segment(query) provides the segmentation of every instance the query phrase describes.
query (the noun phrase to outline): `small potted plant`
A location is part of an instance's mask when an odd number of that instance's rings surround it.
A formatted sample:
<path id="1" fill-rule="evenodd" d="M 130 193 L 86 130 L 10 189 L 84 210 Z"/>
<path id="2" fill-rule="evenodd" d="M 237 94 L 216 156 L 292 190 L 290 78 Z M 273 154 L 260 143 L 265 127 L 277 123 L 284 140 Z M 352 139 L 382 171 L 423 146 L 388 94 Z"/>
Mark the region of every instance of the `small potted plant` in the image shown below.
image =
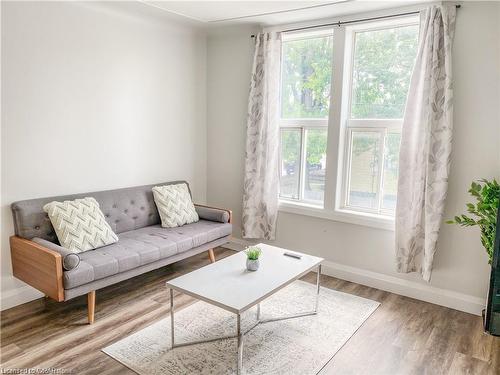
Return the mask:
<path id="1" fill-rule="evenodd" d="M 262 254 L 262 250 L 258 247 L 248 247 L 245 252 L 247 256 L 246 265 L 247 270 L 252 271 L 257 271 L 259 267 L 259 258 Z"/>

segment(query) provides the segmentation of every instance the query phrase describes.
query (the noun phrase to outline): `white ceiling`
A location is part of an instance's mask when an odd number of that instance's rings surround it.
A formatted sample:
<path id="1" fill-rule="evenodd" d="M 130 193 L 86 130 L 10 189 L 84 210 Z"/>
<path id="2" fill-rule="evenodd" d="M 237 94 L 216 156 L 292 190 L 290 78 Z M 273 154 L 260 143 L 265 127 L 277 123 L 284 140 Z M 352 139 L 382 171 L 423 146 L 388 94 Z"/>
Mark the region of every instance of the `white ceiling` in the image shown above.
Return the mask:
<path id="1" fill-rule="evenodd" d="M 304 1 L 175 1 L 141 0 L 145 4 L 194 20 L 206 25 L 211 24 L 227 25 L 232 24 L 255 23 L 266 25 L 297 22 L 320 18 L 333 17 L 347 14 L 398 7 L 425 1 L 397 0 L 388 1 L 356 0 Z"/>

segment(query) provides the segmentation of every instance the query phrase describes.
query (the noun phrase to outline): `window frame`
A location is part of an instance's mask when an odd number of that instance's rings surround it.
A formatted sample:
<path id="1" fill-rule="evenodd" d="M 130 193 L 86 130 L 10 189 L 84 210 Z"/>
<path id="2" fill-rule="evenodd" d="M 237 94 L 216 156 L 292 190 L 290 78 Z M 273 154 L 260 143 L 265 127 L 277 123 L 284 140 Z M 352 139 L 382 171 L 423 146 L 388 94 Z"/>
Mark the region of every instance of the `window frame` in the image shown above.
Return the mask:
<path id="1" fill-rule="evenodd" d="M 344 136 L 346 140 L 344 154 L 344 162 L 342 167 L 341 188 L 341 198 L 338 207 L 343 210 L 369 213 L 382 216 L 394 217 L 394 211 L 383 207 L 383 193 L 385 178 L 384 179 L 385 154 L 387 135 L 391 133 L 401 132 L 402 120 L 391 120 L 392 125 L 377 126 L 376 123 L 366 123 L 361 126 L 355 126 L 349 125 L 345 126 L 345 130 L 346 134 Z M 352 151 L 352 136 L 353 132 L 374 132 L 380 134 L 379 161 L 380 168 L 378 170 L 378 184 L 379 186 L 377 191 L 378 209 L 372 209 L 365 207 L 360 207 L 348 204 L 349 200 L 350 181 L 351 177 Z M 394 125 L 394 123 L 399 123 L 399 125 Z M 386 120 L 381 120 L 385 122 Z"/>
<path id="2" fill-rule="evenodd" d="M 341 127 L 343 126 L 343 136 L 345 140 L 344 149 L 338 151 L 344 153 L 343 160 L 339 177 L 341 181 L 339 198 L 336 203 L 336 209 L 348 211 L 368 213 L 377 216 L 394 218 L 394 210 L 383 208 L 383 198 L 385 162 L 385 154 L 387 134 L 391 132 L 401 132 L 403 119 L 375 118 L 360 119 L 351 117 L 353 95 L 354 67 L 356 37 L 357 33 L 420 25 L 418 16 L 410 16 L 397 19 L 368 22 L 356 25 L 346 26 L 345 31 L 346 45 L 344 50 L 346 78 L 345 83 L 342 88 L 343 100 Z M 351 174 L 352 138 L 352 132 L 375 131 L 381 134 L 379 157 L 378 184 L 377 194 L 378 204 L 376 209 L 349 205 L 349 195 Z"/>
<path id="3" fill-rule="evenodd" d="M 281 146 L 281 133 L 282 129 L 296 129 L 301 131 L 300 163 L 299 176 L 298 199 L 283 196 L 279 193 L 279 202 L 283 202 L 303 204 L 313 207 L 320 208 L 324 208 L 325 196 L 322 202 L 305 198 L 305 181 L 307 144 L 307 132 L 311 130 L 322 129 L 326 129 L 328 140 L 329 124 L 329 115 L 324 118 L 282 118 L 282 100 L 281 93 L 283 78 L 283 69 L 281 69 L 280 74 L 279 116 L 280 141 L 279 144 L 279 171 L 281 180 L 282 159 Z M 290 41 L 311 39 L 319 37 L 330 36 L 334 37 L 333 26 L 326 28 L 318 28 L 312 31 L 304 32 L 294 32 L 286 33 L 283 38 L 283 42 Z M 284 53 L 282 44 L 280 56 L 282 65 Z M 327 178 L 325 170 L 325 186 Z M 328 146 L 326 150 L 326 155 L 328 155 Z M 332 57 L 332 68 L 333 66 L 333 55 Z M 330 97 L 330 107 L 332 105 Z"/>
<path id="4" fill-rule="evenodd" d="M 395 223 L 393 212 L 390 216 L 385 212 L 379 213 L 346 205 L 346 176 L 349 164 L 350 150 L 348 146 L 350 132 L 357 127 L 371 130 L 380 129 L 383 121 L 384 125 L 384 144 L 387 134 L 401 129 L 402 119 L 350 119 L 354 49 L 354 42 L 355 32 L 385 29 L 397 26 L 419 25 L 419 16 L 411 15 L 377 21 L 372 21 L 349 25 L 333 26 L 333 49 L 330 108 L 327 124 L 327 146 L 324 201 L 322 206 L 309 204 L 310 202 L 279 197 L 279 211 L 320 218 L 393 231 Z M 289 125 L 296 125 L 300 122 L 304 123 L 306 119 L 286 119 Z M 267 29 L 277 31 L 288 28 L 286 25 Z M 280 119 L 281 117 L 281 96 L 280 98 Z M 383 174 L 384 168 L 380 168 L 380 174 Z M 280 166 L 281 164 L 281 148 L 280 150 Z M 380 153 L 385 149 L 381 147 Z"/>

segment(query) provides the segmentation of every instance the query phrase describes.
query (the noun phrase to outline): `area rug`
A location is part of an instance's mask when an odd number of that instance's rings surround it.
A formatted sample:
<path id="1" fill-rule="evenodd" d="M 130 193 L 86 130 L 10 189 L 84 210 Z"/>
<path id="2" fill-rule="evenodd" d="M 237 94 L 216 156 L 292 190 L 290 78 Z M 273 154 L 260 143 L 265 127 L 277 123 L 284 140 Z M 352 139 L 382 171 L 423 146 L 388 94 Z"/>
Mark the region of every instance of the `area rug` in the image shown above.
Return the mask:
<path id="1" fill-rule="evenodd" d="M 321 287 L 318 314 L 310 316 L 260 324 L 244 336 L 243 363 L 243 374 L 295 374 L 299 375 L 317 374 L 375 310 L 379 306 L 378 302 Z M 141 375 L 177 374 L 236 374 L 236 339 L 228 339 L 207 343 L 170 349 L 170 316 L 166 318 L 103 349 L 105 353 Z M 175 313 L 175 327 L 176 343 L 236 334 L 236 316 L 217 307 L 199 301 Z M 316 289 L 314 285 L 306 282 L 296 281 L 261 303 L 261 318 L 265 319 L 287 314 L 309 311 L 313 308 Z M 256 317 L 256 309 L 250 309 L 242 315 L 243 330 L 254 324 Z"/>

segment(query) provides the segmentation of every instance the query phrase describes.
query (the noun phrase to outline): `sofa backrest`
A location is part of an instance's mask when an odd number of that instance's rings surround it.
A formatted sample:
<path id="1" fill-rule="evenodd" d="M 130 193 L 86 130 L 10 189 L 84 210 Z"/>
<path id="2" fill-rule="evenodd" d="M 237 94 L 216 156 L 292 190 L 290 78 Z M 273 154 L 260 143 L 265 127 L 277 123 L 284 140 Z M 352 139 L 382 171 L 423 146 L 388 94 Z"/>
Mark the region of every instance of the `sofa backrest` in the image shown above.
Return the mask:
<path id="1" fill-rule="evenodd" d="M 48 216 L 43 210 L 44 204 L 54 201 L 62 201 L 88 197 L 92 197 L 96 199 L 108 223 L 115 233 L 119 233 L 153 225 L 160 224 L 160 218 L 153 197 L 152 186 L 186 183 L 189 190 L 189 184 L 185 181 L 173 181 L 170 182 L 148 185 L 111 190 L 50 197 L 19 201 L 11 204 L 16 235 L 28 239 L 39 237 L 58 244 L 58 240 Z"/>

